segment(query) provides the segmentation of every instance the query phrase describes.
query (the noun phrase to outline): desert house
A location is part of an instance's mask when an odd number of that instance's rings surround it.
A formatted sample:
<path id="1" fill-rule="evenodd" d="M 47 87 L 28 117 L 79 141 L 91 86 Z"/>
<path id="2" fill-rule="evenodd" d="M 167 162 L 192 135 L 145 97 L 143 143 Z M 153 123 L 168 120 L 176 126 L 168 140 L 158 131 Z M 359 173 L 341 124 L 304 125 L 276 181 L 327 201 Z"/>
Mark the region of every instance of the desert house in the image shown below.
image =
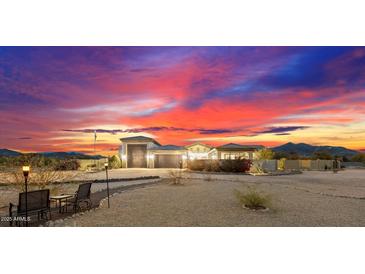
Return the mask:
<path id="1" fill-rule="evenodd" d="M 162 145 L 152 138 L 143 136 L 135 136 L 133 137 L 129 137 L 121 138 L 120 140 L 122 143 L 119 152 L 122 163 L 122 168 L 183 168 L 186 166 L 187 154 L 187 150 L 183 147 L 172 145 Z"/>
<path id="2" fill-rule="evenodd" d="M 231 143 L 229 143 L 212 149 L 208 154 L 210 159 L 234 159 L 243 158 L 252 160 L 256 159 L 257 155 L 257 151 L 264 148 L 264 146 L 260 145 L 243 145 Z"/>
<path id="3" fill-rule="evenodd" d="M 188 153 L 188 158 L 189 160 L 202 159 L 209 159 L 209 152 L 213 147 L 210 146 L 205 144 L 199 143 L 195 143 L 184 147 L 187 149 Z"/>
<path id="4" fill-rule="evenodd" d="M 254 159 L 256 155 L 256 151 L 263 148 L 263 146 L 257 145 L 250 145 L 228 144 L 214 148 L 205 144 L 197 143 L 183 147 L 184 146 L 168 145 L 162 145 L 152 138 L 143 136 L 133 136 L 133 137 L 120 138 L 121 144 L 119 152 L 122 163 L 122 168 L 183 168 L 187 167 L 187 161 L 198 159 L 235 159 L 239 158 Z"/>

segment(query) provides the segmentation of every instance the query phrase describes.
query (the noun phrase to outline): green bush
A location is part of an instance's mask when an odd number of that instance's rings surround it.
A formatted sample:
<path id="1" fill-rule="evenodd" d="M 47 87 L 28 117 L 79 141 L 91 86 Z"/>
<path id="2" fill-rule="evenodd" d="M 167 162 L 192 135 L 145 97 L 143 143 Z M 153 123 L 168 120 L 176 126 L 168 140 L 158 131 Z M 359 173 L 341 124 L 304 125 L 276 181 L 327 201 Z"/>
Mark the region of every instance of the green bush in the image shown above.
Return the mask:
<path id="1" fill-rule="evenodd" d="M 252 164 L 252 161 L 247 159 L 236 159 L 232 160 L 220 160 L 220 170 L 224 172 L 232 172 L 236 173 L 241 172 L 247 172 L 249 171 Z"/>
<path id="2" fill-rule="evenodd" d="M 195 171 L 221 172 L 247 172 L 249 171 L 252 164 L 252 161 L 247 159 L 236 159 L 234 160 L 193 160 L 188 162 L 188 169 Z"/>
<path id="3" fill-rule="evenodd" d="M 256 190 L 253 188 L 248 188 L 247 192 L 242 192 L 238 190 L 234 189 L 234 194 L 242 206 L 244 206 L 250 209 L 256 209 L 254 210 L 260 209 L 264 209 L 268 207 L 269 207 L 271 200 L 270 196 L 268 195 L 261 194 Z"/>
<path id="4" fill-rule="evenodd" d="M 218 172 L 220 171 L 220 167 L 219 160 L 209 160 L 205 162 L 204 171 L 213 172 Z"/>
<path id="5" fill-rule="evenodd" d="M 121 163 L 122 165 L 120 157 L 118 155 L 114 155 L 108 160 L 109 162 L 109 167 L 112 169 L 116 169 L 121 168 Z"/>

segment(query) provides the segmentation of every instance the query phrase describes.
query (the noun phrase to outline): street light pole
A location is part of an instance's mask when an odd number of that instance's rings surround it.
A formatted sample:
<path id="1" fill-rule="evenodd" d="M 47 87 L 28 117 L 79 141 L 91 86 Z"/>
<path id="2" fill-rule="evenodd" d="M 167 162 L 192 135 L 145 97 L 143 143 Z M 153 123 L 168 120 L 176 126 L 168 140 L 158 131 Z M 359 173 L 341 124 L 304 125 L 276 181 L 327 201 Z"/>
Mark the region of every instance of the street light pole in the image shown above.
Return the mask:
<path id="1" fill-rule="evenodd" d="M 109 187 L 108 172 L 108 163 L 105 163 L 104 165 L 106 173 L 107 190 L 108 204 L 108 208 L 110 208 L 109 193 Z"/>
<path id="2" fill-rule="evenodd" d="M 28 192 L 28 184 L 27 184 L 29 172 L 30 172 L 30 167 L 28 166 L 23 166 L 22 168 L 24 177 L 25 179 L 25 212 L 26 222 L 26 226 L 28 226 L 28 198 L 27 200 Z"/>

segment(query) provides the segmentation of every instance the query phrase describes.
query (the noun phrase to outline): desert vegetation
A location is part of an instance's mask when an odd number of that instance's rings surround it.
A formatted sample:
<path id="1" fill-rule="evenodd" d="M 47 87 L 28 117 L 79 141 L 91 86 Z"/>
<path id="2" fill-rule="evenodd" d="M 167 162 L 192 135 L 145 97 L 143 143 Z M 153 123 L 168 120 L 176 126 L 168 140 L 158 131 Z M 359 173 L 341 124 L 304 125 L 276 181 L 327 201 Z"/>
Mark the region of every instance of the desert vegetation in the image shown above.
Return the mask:
<path id="1" fill-rule="evenodd" d="M 231 172 L 238 173 L 240 172 L 244 173 L 249 171 L 252 164 L 252 161 L 247 159 L 239 158 L 240 159 L 228 160 L 197 160 L 189 161 L 188 165 L 188 169 L 195 171 L 220 172 Z"/>
<path id="2" fill-rule="evenodd" d="M 4 156 L 0 157 L 0 166 L 1 170 L 15 170 L 19 168 L 24 165 L 28 165 L 34 168 L 50 169 L 57 170 L 77 170 L 80 166 L 77 160 L 72 158 L 67 158 L 63 159 L 59 158 L 46 157 L 42 155 L 37 154 L 33 154 L 25 154 L 18 156 Z"/>
<path id="3" fill-rule="evenodd" d="M 269 160 L 274 159 L 275 155 L 275 152 L 274 152 L 270 149 L 265 148 L 260 150 L 257 153 L 257 160 Z"/>
<path id="4" fill-rule="evenodd" d="M 121 164 L 122 164 L 120 157 L 118 155 L 114 155 L 108 159 L 109 164 L 109 168 L 114 169 L 121 168 Z"/>
<path id="5" fill-rule="evenodd" d="M 365 153 L 359 153 L 355 155 L 351 158 L 351 161 L 358 162 L 360 162 L 365 163 Z"/>
<path id="6" fill-rule="evenodd" d="M 55 193 L 59 187 L 61 187 L 63 182 L 68 182 L 73 180 L 76 174 L 64 171 L 59 171 L 52 168 L 35 168 L 30 174 L 28 180 L 29 190 L 36 190 L 48 188 L 51 184 L 53 189 Z M 24 178 L 22 171 L 19 169 L 7 173 L 3 175 L 2 182 L 9 185 L 16 187 L 20 191 L 25 191 Z"/>
<path id="7" fill-rule="evenodd" d="M 169 176 L 171 180 L 171 184 L 174 185 L 179 186 L 184 185 L 183 178 L 183 174 L 182 170 L 172 170 L 170 171 L 169 172 Z"/>
<path id="8" fill-rule="evenodd" d="M 255 188 L 249 187 L 244 191 L 240 191 L 236 189 L 234 190 L 234 194 L 237 199 L 243 208 L 244 207 L 250 209 L 256 210 L 265 209 L 269 207 L 271 202 L 271 198 L 269 195 L 258 192 Z"/>

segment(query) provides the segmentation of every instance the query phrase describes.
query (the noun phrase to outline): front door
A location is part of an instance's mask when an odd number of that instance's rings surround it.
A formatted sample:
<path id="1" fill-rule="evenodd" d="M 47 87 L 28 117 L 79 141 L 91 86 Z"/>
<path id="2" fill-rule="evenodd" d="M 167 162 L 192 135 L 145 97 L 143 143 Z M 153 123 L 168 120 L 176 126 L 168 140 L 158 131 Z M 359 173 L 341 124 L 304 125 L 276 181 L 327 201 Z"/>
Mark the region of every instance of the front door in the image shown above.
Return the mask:
<path id="1" fill-rule="evenodd" d="M 147 168 L 147 158 L 146 160 L 147 152 L 147 145 L 145 144 L 128 144 L 127 147 L 128 168 Z"/>

